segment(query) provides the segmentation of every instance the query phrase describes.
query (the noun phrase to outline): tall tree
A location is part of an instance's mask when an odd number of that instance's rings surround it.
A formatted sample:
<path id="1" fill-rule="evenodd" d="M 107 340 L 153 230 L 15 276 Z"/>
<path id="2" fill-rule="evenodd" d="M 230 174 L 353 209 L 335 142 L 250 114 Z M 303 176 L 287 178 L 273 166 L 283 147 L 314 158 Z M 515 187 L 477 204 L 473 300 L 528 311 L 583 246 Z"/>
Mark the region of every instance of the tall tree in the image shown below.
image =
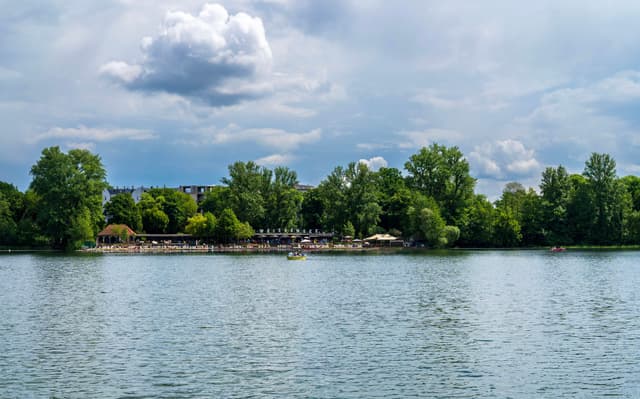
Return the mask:
<path id="1" fill-rule="evenodd" d="M 460 228 L 460 237 L 459 241 L 462 246 L 473 247 L 487 247 L 493 245 L 494 228 L 496 221 L 496 212 L 491 202 L 483 195 L 475 195 L 470 206 L 466 208 L 465 213 L 461 219 Z"/>
<path id="2" fill-rule="evenodd" d="M 262 226 L 264 221 L 265 213 L 265 202 L 264 195 L 268 184 L 264 182 L 271 179 L 270 172 L 261 167 L 252 161 L 248 162 L 236 162 L 228 167 L 229 173 L 229 177 L 222 178 L 222 182 L 227 185 L 229 190 L 228 195 L 229 204 L 235 215 L 240 220 L 248 222 L 251 226 Z"/>
<path id="3" fill-rule="evenodd" d="M 561 165 L 556 168 L 548 167 L 543 172 L 540 186 L 542 203 L 541 204 L 543 219 L 543 228 L 545 232 L 546 239 L 550 244 L 555 245 L 567 244 L 571 242 L 569 227 L 568 212 L 571 195 L 572 185 L 568 173 L 564 167 Z"/>
<path id="4" fill-rule="evenodd" d="M 303 196 L 295 187 L 298 182 L 296 172 L 285 167 L 276 167 L 273 173 L 273 177 L 271 181 L 267 181 L 267 186 L 264 190 L 265 204 L 265 213 L 266 219 L 265 226 L 269 226 L 273 228 L 284 228 L 291 229 L 300 226 L 300 220 L 299 220 Z"/>
<path id="5" fill-rule="evenodd" d="M 166 229 L 169 222 L 169 218 L 163 210 L 165 200 L 163 196 L 154 197 L 148 193 L 143 193 L 137 206 L 138 206 L 142 221 L 144 231 L 148 233 L 159 234 L 167 232 Z"/>
<path id="6" fill-rule="evenodd" d="M 30 187 L 36 193 L 40 200 L 38 207 L 38 221 L 43 231 L 50 239 L 53 246 L 57 248 L 75 249 L 79 247 L 83 241 L 92 240 L 104 221 L 102 213 L 102 192 L 107 186 L 106 179 L 106 173 L 102 165 L 100 157 L 85 150 L 74 149 L 65 154 L 57 146 L 43 149 L 41 158 L 31 169 L 32 181 Z"/>
<path id="7" fill-rule="evenodd" d="M 125 224 L 135 231 L 141 231 L 142 227 L 142 219 L 140 210 L 136 205 L 132 196 L 130 193 L 119 193 L 110 198 L 109 202 L 106 203 L 104 207 L 104 213 L 108 223 L 117 224 Z"/>
<path id="8" fill-rule="evenodd" d="M 469 205 L 472 198 L 475 181 L 469 174 L 469 164 L 457 147 L 446 147 L 435 143 L 427 148 L 423 147 L 418 153 L 411 156 L 409 161 L 405 163 L 405 168 L 409 174 L 407 181 L 409 186 L 420 191 L 424 194 L 433 198 L 438 202 L 444 218 L 450 224 L 456 224 L 463 213 L 465 208 Z"/>
<path id="9" fill-rule="evenodd" d="M 585 164 L 585 168 L 583 174 L 587 180 L 592 194 L 593 204 L 592 210 L 595 216 L 595 222 L 591 230 L 590 240 L 597 244 L 608 244 L 621 241 L 623 234 L 623 216 L 627 203 L 624 197 L 625 189 L 621 182 L 617 180 L 616 171 L 616 161 L 608 154 L 592 153 L 589 159 Z"/>
<path id="10" fill-rule="evenodd" d="M 148 191 L 148 194 L 157 199 L 162 198 L 158 203 L 161 210 L 168 216 L 168 222 L 166 228 L 166 233 L 173 233 L 183 232 L 189 217 L 194 216 L 197 210 L 197 205 L 193 198 L 188 194 L 169 188 L 155 188 Z"/>

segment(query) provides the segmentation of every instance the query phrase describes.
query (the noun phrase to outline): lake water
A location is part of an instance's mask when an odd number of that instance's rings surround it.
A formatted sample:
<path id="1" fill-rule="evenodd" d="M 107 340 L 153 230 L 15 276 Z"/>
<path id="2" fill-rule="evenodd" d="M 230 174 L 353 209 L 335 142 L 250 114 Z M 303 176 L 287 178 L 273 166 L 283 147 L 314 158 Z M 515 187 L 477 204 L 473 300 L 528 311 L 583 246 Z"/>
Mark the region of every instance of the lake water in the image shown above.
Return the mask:
<path id="1" fill-rule="evenodd" d="M 225 398 L 244 397 L 321 398 L 466 397 L 563 398 L 640 397 L 640 252 L 625 252 L 461 251 L 423 254 L 375 255 L 311 255 L 306 262 L 293 262 L 280 255 L 117 255 L 77 256 L 30 254 L 0 254 L 0 397 L 109 398 Z"/>

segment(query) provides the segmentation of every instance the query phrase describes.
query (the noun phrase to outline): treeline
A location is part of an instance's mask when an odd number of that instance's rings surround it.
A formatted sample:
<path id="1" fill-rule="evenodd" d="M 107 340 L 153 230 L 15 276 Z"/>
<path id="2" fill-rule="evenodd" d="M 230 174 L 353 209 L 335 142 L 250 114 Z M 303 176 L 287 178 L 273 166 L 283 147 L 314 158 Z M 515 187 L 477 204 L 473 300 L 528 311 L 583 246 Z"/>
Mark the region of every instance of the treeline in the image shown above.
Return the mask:
<path id="1" fill-rule="evenodd" d="M 590 244 L 597 245 L 640 244 L 640 178 L 635 176 L 617 177 L 615 160 L 607 154 L 593 153 L 587 161 L 582 174 L 569 174 L 563 166 L 547 168 L 542 174 L 538 191 L 515 182 L 507 183 L 499 199 L 493 203 L 484 196 L 474 192 L 475 179 L 470 176 L 468 163 L 458 148 L 433 144 L 411 156 L 404 166 L 404 173 L 396 168 L 383 168 L 374 172 L 361 162 L 338 166 L 316 187 L 303 193 L 296 188 L 298 181 L 296 172 L 285 167 L 269 169 L 251 162 L 237 162 L 229 166 L 229 175 L 198 204 L 187 194 L 168 188 L 150 189 L 136 205 L 130 194 L 117 194 L 102 208 L 102 192 L 107 187 L 106 174 L 99 157 L 85 150 L 72 150 L 65 154 L 58 147 L 44 148 L 41 158 L 31 169 L 32 182 L 24 194 L 11 184 L 0 182 L 0 245 L 45 246 L 71 249 L 93 240 L 106 223 L 124 223 L 140 233 L 188 233 L 205 240 L 227 242 L 250 238 L 256 229 L 317 229 L 334 232 L 337 237 L 351 236 L 360 238 L 384 232 L 431 247 L 505 247 Z"/>

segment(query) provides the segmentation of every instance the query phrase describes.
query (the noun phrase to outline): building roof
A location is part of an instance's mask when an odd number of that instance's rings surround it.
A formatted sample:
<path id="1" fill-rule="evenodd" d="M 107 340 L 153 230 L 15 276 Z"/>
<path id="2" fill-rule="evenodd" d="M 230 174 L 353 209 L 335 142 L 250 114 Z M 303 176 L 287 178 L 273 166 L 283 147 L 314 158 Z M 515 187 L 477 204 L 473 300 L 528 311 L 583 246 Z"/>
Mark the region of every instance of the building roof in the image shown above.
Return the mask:
<path id="1" fill-rule="evenodd" d="M 397 237 L 392 236 L 388 234 L 375 234 L 375 235 L 365 238 L 364 241 L 392 241 L 397 240 Z"/>
<path id="2" fill-rule="evenodd" d="M 125 224 L 111 224 L 107 226 L 99 233 L 98 232 L 98 236 L 120 236 L 125 228 L 128 236 L 135 236 L 136 234 L 132 229 Z"/>

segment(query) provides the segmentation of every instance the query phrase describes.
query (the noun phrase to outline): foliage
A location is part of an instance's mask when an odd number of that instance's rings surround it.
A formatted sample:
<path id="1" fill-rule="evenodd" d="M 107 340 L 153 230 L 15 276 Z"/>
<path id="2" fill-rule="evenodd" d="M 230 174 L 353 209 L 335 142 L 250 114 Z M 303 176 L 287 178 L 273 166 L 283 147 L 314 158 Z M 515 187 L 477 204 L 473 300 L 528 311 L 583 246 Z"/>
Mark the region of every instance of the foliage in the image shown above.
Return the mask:
<path id="1" fill-rule="evenodd" d="M 217 224 L 217 220 L 215 216 L 210 212 L 206 212 L 205 214 L 197 214 L 189 218 L 187 224 L 185 228 L 185 232 L 199 238 L 209 238 L 215 236 L 215 231 Z"/>
<path id="2" fill-rule="evenodd" d="M 109 202 L 104 205 L 104 213 L 108 223 L 115 224 L 125 224 L 135 231 L 142 231 L 142 218 L 140 210 L 136 205 L 132 196 L 130 193 L 119 193 L 110 198 Z"/>
<path id="3" fill-rule="evenodd" d="M 446 147 L 435 143 L 428 147 L 423 147 L 418 153 L 411 156 L 409 161 L 405 163 L 405 168 L 409 174 L 407 181 L 408 186 L 436 200 L 446 221 L 451 224 L 457 224 L 473 196 L 475 181 L 469 174 L 469 165 L 463 155 L 457 147 Z"/>
<path id="4" fill-rule="evenodd" d="M 108 186 L 105 180 L 106 174 L 99 156 L 92 154 L 86 150 L 74 149 L 65 154 L 57 146 L 43 149 L 41 158 L 31 169 L 32 181 L 30 187 L 39 199 L 37 207 L 37 222 L 41 230 L 50 240 L 54 248 L 74 249 L 79 247 L 84 241 L 93 240 L 96 234 L 104 223 L 102 212 L 102 191 Z"/>
<path id="5" fill-rule="evenodd" d="M 385 232 L 411 240 L 422 241 L 430 247 L 456 246 L 467 247 L 498 247 L 586 244 L 640 244 L 640 178 L 635 176 L 617 177 L 615 160 L 608 154 L 591 154 L 581 175 L 569 175 L 563 166 L 545 168 L 541 176 L 540 193 L 517 182 L 507 183 L 500 197 L 493 204 L 485 196 L 473 194 L 475 180 L 470 177 L 468 163 L 457 148 L 434 144 L 415 153 L 405 164 L 406 178 L 397 168 L 382 168 L 374 173 L 363 163 L 351 162 L 346 167 L 338 166 L 315 188 L 302 193 L 297 189 L 298 180 L 296 172 L 283 166 L 271 170 L 251 162 L 237 162 L 229 166 L 229 177 L 221 179 L 227 186 L 214 187 L 199 205 L 203 214 L 196 214 L 198 206 L 189 195 L 173 189 L 155 188 L 143 193 L 137 206 L 129 194 L 114 195 L 102 210 L 102 190 L 106 188 L 105 173 L 99 157 L 84 150 L 74 150 L 64 153 L 57 147 L 43 149 L 41 158 L 31 169 L 33 180 L 28 190 L 22 193 L 12 184 L 0 182 L 0 245 L 40 245 L 44 243 L 56 248 L 72 249 L 93 238 L 104 224 L 104 215 L 112 223 L 123 224 L 148 233 L 176 233 L 185 231 L 196 237 L 227 243 L 249 238 L 254 234 L 253 227 L 278 229 L 319 229 L 356 237 Z"/>
<path id="6" fill-rule="evenodd" d="M 138 206 L 142 221 L 144 231 L 148 233 L 158 234 L 165 233 L 169 222 L 169 216 L 163 211 L 164 197 L 160 196 L 156 198 L 147 193 L 142 193 Z"/>
<path id="7" fill-rule="evenodd" d="M 233 241 L 242 240 L 249 238 L 254 234 L 252 227 L 246 222 L 241 222 L 236 216 L 232 209 L 228 208 L 223 210 L 218 219 L 214 232 L 218 241 L 224 243 L 229 243 Z"/>
<path id="8" fill-rule="evenodd" d="M 222 178 L 222 182 L 228 186 L 228 201 L 227 205 L 233 210 L 234 214 L 241 220 L 249 222 L 252 226 L 262 226 L 266 211 L 264 196 L 268 187 L 266 181 L 270 181 L 271 176 L 271 172 L 251 161 L 247 162 L 236 162 L 228 167 L 229 173 L 229 178 Z"/>
<path id="9" fill-rule="evenodd" d="M 155 188 L 148 191 L 147 194 L 158 200 L 157 203 L 162 211 L 167 215 L 168 221 L 164 232 L 174 234 L 179 232 L 183 232 L 189 217 L 194 216 L 197 210 L 197 205 L 190 195 L 179 191 L 167 188 Z"/>

